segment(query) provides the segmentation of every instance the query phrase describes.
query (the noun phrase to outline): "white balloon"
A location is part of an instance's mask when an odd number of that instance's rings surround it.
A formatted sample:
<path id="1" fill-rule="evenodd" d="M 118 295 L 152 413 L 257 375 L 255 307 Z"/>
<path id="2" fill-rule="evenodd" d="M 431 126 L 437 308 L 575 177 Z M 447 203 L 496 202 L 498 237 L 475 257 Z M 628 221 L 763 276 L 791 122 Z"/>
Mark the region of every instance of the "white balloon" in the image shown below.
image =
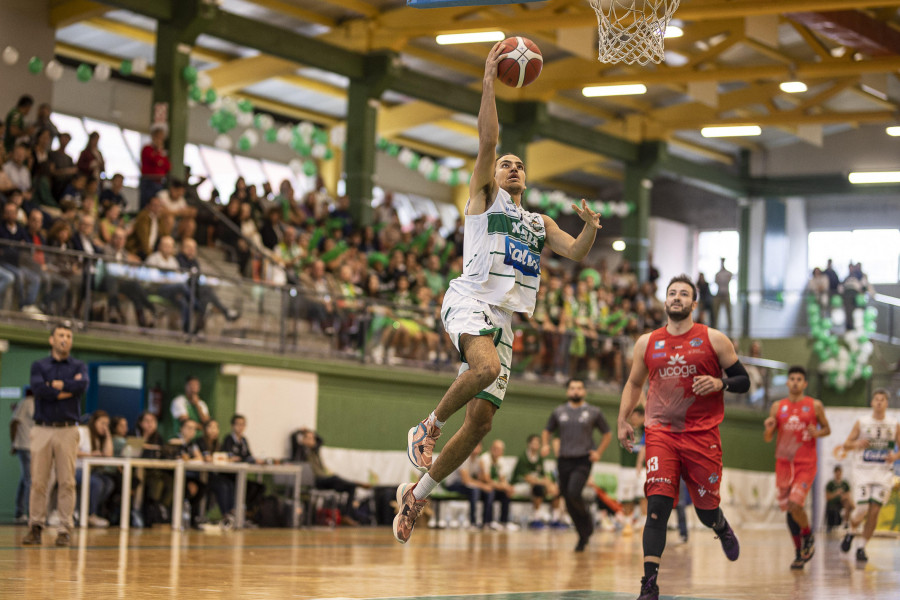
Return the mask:
<path id="1" fill-rule="evenodd" d="M 833 326 L 840 327 L 844 326 L 846 319 L 846 315 L 845 311 L 841 308 L 833 308 L 831 314 L 831 318 Z"/>
<path id="2" fill-rule="evenodd" d="M 106 81 L 110 78 L 111 72 L 111 67 L 107 64 L 101 63 L 97 64 L 94 70 L 93 78 L 98 81 Z"/>
<path id="3" fill-rule="evenodd" d="M 327 153 L 327 146 L 320 144 L 315 144 L 311 149 L 311 154 L 314 158 L 319 159 L 323 159 Z"/>
<path id="4" fill-rule="evenodd" d="M 233 145 L 233 141 L 231 137 L 226 134 L 221 134 L 216 137 L 214 145 L 218 148 L 224 150 L 230 150 Z"/>
<path id="5" fill-rule="evenodd" d="M 296 174 L 300 174 L 304 172 L 304 164 L 302 160 L 298 158 L 293 158 L 295 159 L 290 160 L 288 164 L 289 168 Z"/>
<path id="6" fill-rule="evenodd" d="M 432 171 L 434 167 L 434 160 L 428 157 L 423 157 L 419 161 L 417 169 L 422 176 L 427 176 Z"/>
<path id="7" fill-rule="evenodd" d="M 253 114 L 248 112 L 237 112 L 237 123 L 242 127 L 248 127 L 252 126 L 253 122 Z M 226 108 L 224 104 L 222 108 Z"/>
<path id="8" fill-rule="evenodd" d="M 842 390 L 847 387 L 847 379 L 845 374 L 846 373 L 842 372 L 836 376 L 835 386 L 840 390 Z"/>
<path id="9" fill-rule="evenodd" d="M 229 112 L 234 113 L 239 113 L 238 103 L 235 97 L 227 96 L 220 99 L 222 102 L 221 107 Z M 250 113 L 245 113 L 251 115 L 251 123 L 252 121 L 252 112 Z M 242 110 L 240 114 L 244 114 Z"/>
<path id="10" fill-rule="evenodd" d="M 18 61 L 19 57 L 19 51 L 15 47 L 11 46 L 7 46 L 3 51 L 2 58 L 5 64 L 10 65 L 14 65 Z"/>
<path id="11" fill-rule="evenodd" d="M 251 146 L 256 146 L 259 141 L 259 135 L 257 131 L 253 129 L 248 129 L 244 132 L 243 136 L 250 142 Z"/>
<path id="12" fill-rule="evenodd" d="M 133 73 L 140 74 L 144 73 L 147 69 L 148 63 L 146 59 L 142 57 L 138 57 L 132 60 L 132 69 Z"/>
<path id="13" fill-rule="evenodd" d="M 47 64 L 45 68 L 45 73 L 48 79 L 52 81 L 58 81 L 62 77 L 64 70 L 62 65 L 58 61 L 54 60 L 50 60 Z"/>
<path id="14" fill-rule="evenodd" d="M 467 185 L 469 181 L 471 175 L 466 169 L 460 169 L 457 171 L 458 175 L 458 181 L 460 184 Z"/>
<path id="15" fill-rule="evenodd" d="M 832 371 L 837 368 L 838 364 L 837 360 L 832 357 L 820 363 L 819 370 L 821 372 L 828 372 Z"/>
<path id="16" fill-rule="evenodd" d="M 212 103 L 208 104 L 208 108 L 215 113 L 223 107 L 223 101 L 221 97 L 217 97 Z"/>
<path id="17" fill-rule="evenodd" d="M 304 121 L 297 125 L 296 129 L 298 134 L 300 135 L 304 142 L 308 144 L 315 129 L 312 123 Z"/>
<path id="18" fill-rule="evenodd" d="M 445 165 L 441 165 L 438 169 L 438 181 L 442 183 L 447 184 L 452 176 L 452 169 Z"/>
<path id="19" fill-rule="evenodd" d="M 196 84 L 200 89 L 204 90 L 209 88 L 212 84 L 212 79 L 206 71 L 200 71 L 197 75 Z"/>
<path id="20" fill-rule="evenodd" d="M 860 345 L 860 360 L 864 362 L 868 362 L 868 359 L 871 355 L 874 350 L 874 345 L 870 340 Z"/>
<path id="21" fill-rule="evenodd" d="M 271 115 L 263 114 L 259 116 L 259 122 L 260 126 L 259 129 L 266 131 L 274 127 L 274 119 Z"/>
<path id="22" fill-rule="evenodd" d="M 852 317 L 854 329 L 861 330 L 863 326 L 864 318 L 864 310 L 861 308 L 857 308 L 853 310 Z"/>
<path id="23" fill-rule="evenodd" d="M 276 141 L 281 144 L 286 145 L 290 144 L 293 138 L 293 133 L 292 129 L 288 126 L 284 126 L 279 128 L 276 135 Z"/>
<path id="24" fill-rule="evenodd" d="M 398 158 L 399 162 L 405 166 L 409 166 L 414 159 L 415 155 L 410 149 L 406 148 L 402 148 L 398 154 Z"/>
<path id="25" fill-rule="evenodd" d="M 332 145 L 338 147 L 343 146 L 346 140 L 346 127 L 342 125 L 331 128 L 330 134 L 330 141 Z"/>

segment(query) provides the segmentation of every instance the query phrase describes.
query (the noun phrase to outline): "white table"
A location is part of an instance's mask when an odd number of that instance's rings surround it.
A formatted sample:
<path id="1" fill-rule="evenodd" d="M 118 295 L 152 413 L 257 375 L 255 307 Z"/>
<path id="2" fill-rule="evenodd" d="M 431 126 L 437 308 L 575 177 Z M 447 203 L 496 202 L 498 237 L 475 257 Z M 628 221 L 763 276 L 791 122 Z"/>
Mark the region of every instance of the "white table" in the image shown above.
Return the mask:
<path id="1" fill-rule="evenodd" d="M 90 472 L 92 467 L 105 466 L 122 467 L 122 495 L 120 513 L 120 528 L 127 531 L 130 527 L 132 471 L 134 467 L 154 469 L 173 470 L 174 474 L 174 481 L 172 515 L 173 528 L 180 528 L 182 520 L 182 511 L 184 492 L 184 461 L 180 460 L 151 459 L 146 458 L 92 457 L 86 457 L 82 460 L 82 477 L 80 519 L 80 527 L 88 528 L 90 483 Z"/>
<path id="2" fill-rule="evenodd" d="M 101 457 L 84 457 L 82 461 L 82 479 L 80 521 L 80 527 L 88 527 L 90 483 L 90 472 L 92 467 L 105 466 L 122 467 L 122 496 L 120 514 L 120 527 L 124 530 L 128 530 L 130 525 L 132 472 L 134 467 L 154 469 L 170 469 L 174 471 L 174 481 L 172 515 L 172 529 L 182 529 L 182 513 L 183 509 L 186 472 L 215 472 L 236 474 L 235 494 L 235 528 L 243 528 L 245 521 L 245 503 L 248 473 L 275 474 L 294 475 L 293 497 L 294 507 L 292 518 L 293 527 L 299 526 L 299 515 L 296 509 L 299 506 L 303 466 L 299 464 L 285 464 L 277 465 L 242 463 L 214 463 L 193 461 L 135 458 Z"/>

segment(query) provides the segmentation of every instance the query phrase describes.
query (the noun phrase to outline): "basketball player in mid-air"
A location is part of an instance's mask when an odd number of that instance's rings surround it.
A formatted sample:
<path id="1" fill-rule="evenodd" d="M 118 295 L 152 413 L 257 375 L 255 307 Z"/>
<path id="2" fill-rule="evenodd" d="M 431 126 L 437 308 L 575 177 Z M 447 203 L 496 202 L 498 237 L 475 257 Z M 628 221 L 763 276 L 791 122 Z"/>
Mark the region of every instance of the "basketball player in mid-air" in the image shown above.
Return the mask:
<path id="1" fill-rule="evenodd" d="M 889 499 L 893 485 L 893 463 L 900 459 L 900 427 L 897 420 L 886 415 L 889 395 L 887 389 L 879 388 L 873 392 L 871 400 L 872 415 L 858 419 L 844 444 L 844 449 L 855 451 L 852 474 L 854 497 L 857 508 L 851 516 L 848 530 L 841 544 L 841 550 L 846 553 L 850 551 L 858 527 L 864 522 L 862 535 L 857 546 L 856 560 L 863 563 L 869 561 L 865 549 L 875 530 L 881 508 Z"/>
<path id="2" fill-rule="evenodd" d="M 496 158 L 499 130 L 494 88 L 499 63 L 502 57 L 502 44 L 497 43 L 486 59 L 482 99 L 478 117 L 479 149 L 469 186 L 464 235 L 464 274 L 450 282 L 441 311 L 444 327 L 460 354 L 462 364 L 458 376 L 432 413 L 408 432 L 408 457 L 417 469 L 425 473 L 418 482 L 400 485 L 397 492 L 399 511 L 393 522 L 393 534 L 400 543 L 408 542 L 417 519 L 435 486 L 464 462 L 474 448 L 490 430 L 494 414 L 501 405 L 509 382 L 513 338 L 511 322 L 513 312 L 533 313 L 537 290 L 540 283 L 541 253 L 545 243 L 557 254 L 579 261 L 587 255 L 600 228 L 599 215 L 588 208 L 585 202 L 573 208 L 585 225 L 576 239 L 560 229 L 552 218 L 523 210 L 522 205 L 526 176 L 522 158 L 507 153 Z M 445 422 L 464 405 L 466 409 L 465 422 L 433 461 L 432 452 Z"/>
<path id="3" fill-rule="evenodd" d="M 692 315 L 697 305 L 697 289 L 689 276 L 681 275 L 673 278 L 666 289 L 665 308 L 668 319 L 667 326 L 641 336 L 635 344 L 632 370 L 623 390 L 617 426 L 619 442 L 631 452 L 635 433 L 628 419 L 639 402 L 644 384 L 649 379 L 645 411 L 645 436 L 647 516 L 643 534 L 644 571 L 639 600 L 659 600 L 657 580 L 661 556 L 666 544 L 667 522 L 678 497 L 680 480 L 684 478 L 700 522 L 714 530 L 728 559 L 734 562 L 739 556 L 738 540 L 719 507 L 722 470 L 722 450 L 718 426 L 724 418 L 723 391 L 742 393 L 749 390 L 749 378 L 730 341 L 722 332 L 693 322 Z"/>
<path id="4" fill-rule="evenodd" d="M 773 404 L 764 423 L 764 440 L 770 443 L 777 429 L 776 454 L 776 484 L 780 509 L 787 512 L 787 524 L 795 546 L 795 559 L 791 564 L 791 569 L 801 569 L 814 555 L 814 540 L 809 519 L 804 508 L 806 497 L 811 488 L 817 474 L 817 459 L 816 438 L 830 435 L 830 428 L 821 402 L 804 394 L 808 384 L 806 370 L 801 366 L 793 366 L 789 368 L 787 385 L 789 396 Z"/>

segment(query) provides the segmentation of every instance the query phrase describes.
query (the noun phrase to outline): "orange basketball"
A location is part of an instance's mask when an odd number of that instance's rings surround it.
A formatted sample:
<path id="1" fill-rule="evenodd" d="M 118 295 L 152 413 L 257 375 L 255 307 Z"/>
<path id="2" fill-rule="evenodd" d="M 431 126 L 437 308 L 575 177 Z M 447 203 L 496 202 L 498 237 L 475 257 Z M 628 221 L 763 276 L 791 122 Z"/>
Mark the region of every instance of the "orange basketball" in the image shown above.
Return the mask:
<path id="1" fill-rule="evenodd" d="M 533 82 L 541 72 L 543 61 L 541 52 L 535 43 L 524 37 L 519 36 L 506 38 L 502 43 L 502 53 L 498 68 L 498 80 L 509 86 L 519 88 L 527 85 Z"/>

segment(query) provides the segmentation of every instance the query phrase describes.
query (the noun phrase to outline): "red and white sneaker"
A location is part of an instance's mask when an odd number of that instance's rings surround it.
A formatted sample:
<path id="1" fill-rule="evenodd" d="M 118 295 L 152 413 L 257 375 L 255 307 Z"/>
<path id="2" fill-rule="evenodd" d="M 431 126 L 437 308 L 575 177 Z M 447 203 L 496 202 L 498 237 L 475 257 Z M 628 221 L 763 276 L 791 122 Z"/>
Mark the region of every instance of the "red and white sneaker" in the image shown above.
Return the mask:
<path id="1" fill-rule="evenodd" d="M 429 425 L 426 421 L 422 421 L 408 431 L 408 445 L 407 447 L 408 457 L 413 466 L 422 473 L 426 473 L 431 468 L 433 461 L 433 451 L 437 440 L 441 434 L 441 429 L 432 423 Z"/>
<path id="2" fill-rule="evenodd" d="M 427 498 L 420 500 L 415 499 L 413 491 L 416 485 L 413 482 L 399 485 L 396 496 L 399 510 L 393 521 L 393 533 L 396 540 L 401 543 L 406 543 L 410 538 L 417 519 L 428 502 Z"/>

